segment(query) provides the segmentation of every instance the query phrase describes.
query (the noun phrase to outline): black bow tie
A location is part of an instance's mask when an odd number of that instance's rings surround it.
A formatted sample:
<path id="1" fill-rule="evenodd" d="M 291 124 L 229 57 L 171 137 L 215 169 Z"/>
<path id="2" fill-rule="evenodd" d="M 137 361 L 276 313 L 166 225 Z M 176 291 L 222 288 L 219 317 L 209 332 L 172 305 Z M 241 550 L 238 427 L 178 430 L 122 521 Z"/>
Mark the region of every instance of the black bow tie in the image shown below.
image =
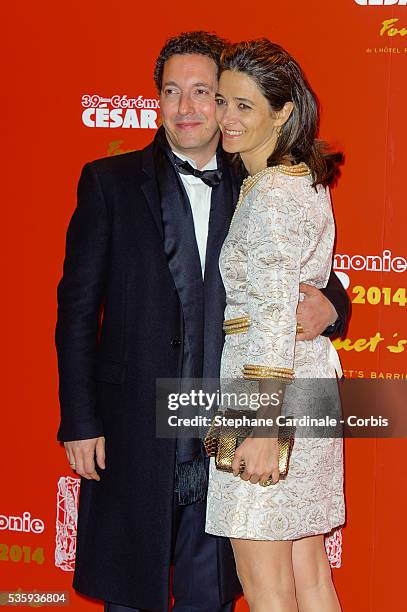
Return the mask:
<path id="1" fill-rule="evenodd" d="M 222 171 L 218 169 L 201 171 L 192 167 L 192 165 L 187 161 L 183 161 L 174 155 L 176 169 L 177 169 L 180 174 L 187 174 L 192 175 L 200 179 L 207 185 L 210 187 L 215 187 L 219 185 L 222 177 Z"/>

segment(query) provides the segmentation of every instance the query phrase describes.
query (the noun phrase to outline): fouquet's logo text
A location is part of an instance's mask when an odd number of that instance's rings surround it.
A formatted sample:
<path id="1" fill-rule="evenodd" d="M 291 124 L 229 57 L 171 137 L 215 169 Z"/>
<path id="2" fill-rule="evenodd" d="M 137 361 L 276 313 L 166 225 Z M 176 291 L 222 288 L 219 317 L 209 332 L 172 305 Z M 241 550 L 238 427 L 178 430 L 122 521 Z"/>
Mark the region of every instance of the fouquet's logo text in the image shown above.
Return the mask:
<path id="1" fill-rule="evenodd" d="M 380 32 L 380 36 L 386 36 L 391 37 L 400 36 L 402 37 L 407 35 L 407 28 L 403 27 L 399 27 L 398 23 L 400 19 L 395 18 L 391 19 L 387 19 L 382 22 L 382 26 Z M 397 24 L 397 27 L 394 26 Z"/>
<path id="2" fill-rule="evenodd" d="M 81 104 L 84 110 L 82 112 L 82 121 L 85 126 L 91 128 L 126 128 L 157 129 L 157 111 L 159 108 L 159 100 L 154 98 L 144 98 L 141 94 L 136 98 L 130 98 L 125 95 L 116 95 L 109 97 L 103 97 L 96 94 L 91 95 L 84 94 L 81 100 Z"/>

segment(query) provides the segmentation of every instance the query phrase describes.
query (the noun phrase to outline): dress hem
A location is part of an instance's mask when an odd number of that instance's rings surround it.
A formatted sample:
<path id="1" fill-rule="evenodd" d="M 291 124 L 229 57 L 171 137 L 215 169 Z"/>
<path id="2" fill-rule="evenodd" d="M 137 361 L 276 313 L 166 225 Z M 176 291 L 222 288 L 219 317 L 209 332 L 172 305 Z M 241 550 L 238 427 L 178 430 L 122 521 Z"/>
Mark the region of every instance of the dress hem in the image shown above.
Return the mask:
<path id="1" fill-rule="evenodd" d="M 293 541 L 317 535 L 328 535 L 332 531 L 336 529 L 342 528 L 344 525 L 344 521 L 338 523 L 336 522 L 325 530 L 311 531 L 298 535 L 294 537 L 278 538 L 251 537 L 245 536 L 245 537 L 234 535 L 230 535 L 225 532 L 215 532 L 215 530 L 211 531 L 207 529 L 204 531 L 210 535 L 221 537 L 225 537 L 231 539 L 237 539 L 259 541 Z"/>

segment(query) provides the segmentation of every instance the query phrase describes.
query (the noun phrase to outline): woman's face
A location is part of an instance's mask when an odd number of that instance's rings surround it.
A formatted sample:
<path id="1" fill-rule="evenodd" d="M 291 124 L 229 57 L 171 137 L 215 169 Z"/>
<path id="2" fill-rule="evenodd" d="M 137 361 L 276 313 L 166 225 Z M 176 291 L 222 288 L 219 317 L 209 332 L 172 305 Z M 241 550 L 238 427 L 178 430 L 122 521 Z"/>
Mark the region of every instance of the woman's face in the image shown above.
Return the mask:
<path id="1" fill-rule="evenodd" d="M 274 149 L 277 139 L 277 124 L 281 125 L 271 107 L 254 80 L 250 77 L 243 73 L 234 71 L 224 71 L 221 75 L 216 96 L 216 117 L 223 136 L 223 148 L 230 153 L 241 153 L 244 162 L 245 156 L 260 158 L 266 160 Z"/>

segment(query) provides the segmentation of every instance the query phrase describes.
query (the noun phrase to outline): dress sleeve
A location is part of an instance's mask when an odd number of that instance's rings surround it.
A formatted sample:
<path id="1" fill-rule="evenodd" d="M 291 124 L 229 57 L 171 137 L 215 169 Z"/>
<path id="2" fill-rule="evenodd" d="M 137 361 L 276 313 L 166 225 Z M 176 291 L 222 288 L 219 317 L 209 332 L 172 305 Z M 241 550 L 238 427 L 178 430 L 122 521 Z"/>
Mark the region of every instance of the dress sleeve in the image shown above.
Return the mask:
<path id="1" fill-rule="evenodd" d="M 248 333 L 248 348 L 247 361 L 243 368 L 243 376 L 250 379 L 277 378 L 290 381 L 294 374 L 293 368 L 296 330 L 296 312 L 299 296 L 300 270 L 302 247 L 304 240 L 306 212 L 306 203 L 296 198 L 292 188 L 293 181 L 303 181 L 298 177 L 279 177 L 276 183 L 274 174 L 256 184 L 253 192 L 249 215 L 247 241 L 248 256 L 247 271 L 247 299 L 250 322 Z"/>

